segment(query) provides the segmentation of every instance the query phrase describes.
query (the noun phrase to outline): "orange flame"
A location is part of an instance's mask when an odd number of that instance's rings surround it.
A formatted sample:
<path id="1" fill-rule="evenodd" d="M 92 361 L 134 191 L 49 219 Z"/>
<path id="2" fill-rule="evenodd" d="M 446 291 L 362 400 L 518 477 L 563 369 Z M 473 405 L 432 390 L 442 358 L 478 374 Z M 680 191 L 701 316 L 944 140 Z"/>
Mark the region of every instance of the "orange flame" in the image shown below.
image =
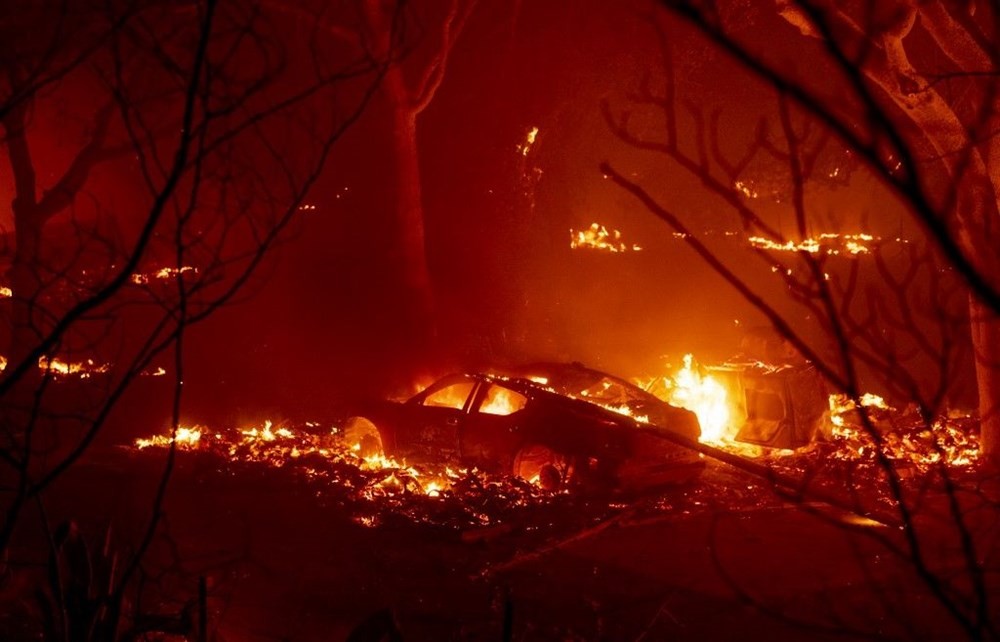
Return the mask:
<path id="1" fill-rule="evenodd" d="M 721 442 L 732 436 L 732 419 L 727 389 L 711 375 L 702 375 L 693 365 L 694 361 L 692 353 L 683 356 L 683 367 L 674 373 L 669 383 L 669 392 L 667 401 L 673 405 L 690 410 L 697 415 L 701 428 L 701 442 L 716 443 Z"/>

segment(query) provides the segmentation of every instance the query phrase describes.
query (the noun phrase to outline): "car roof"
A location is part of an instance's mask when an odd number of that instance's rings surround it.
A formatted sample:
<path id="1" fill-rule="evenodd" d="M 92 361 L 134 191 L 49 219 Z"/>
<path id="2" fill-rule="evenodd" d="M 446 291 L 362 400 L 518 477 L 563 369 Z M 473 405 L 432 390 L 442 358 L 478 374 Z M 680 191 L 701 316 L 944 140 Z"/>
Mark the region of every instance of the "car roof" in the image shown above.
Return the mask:
<path id="1" fill-rule="evenodd" d="M 564 381 L 571 377 L 588 377 L 595 380 L 608 379 L 617 383 L 635 392 L 641 396 L 650 400 L 665 403 L 650 392 L 623 378 L 609 373 L 591 368 L 579 362 L 534 362 L 514 367 L 510 370 L 519 377 L 530 377 L 531 373 L 543 376 L 548 375 L 550 379 L 560 379 Z"/>

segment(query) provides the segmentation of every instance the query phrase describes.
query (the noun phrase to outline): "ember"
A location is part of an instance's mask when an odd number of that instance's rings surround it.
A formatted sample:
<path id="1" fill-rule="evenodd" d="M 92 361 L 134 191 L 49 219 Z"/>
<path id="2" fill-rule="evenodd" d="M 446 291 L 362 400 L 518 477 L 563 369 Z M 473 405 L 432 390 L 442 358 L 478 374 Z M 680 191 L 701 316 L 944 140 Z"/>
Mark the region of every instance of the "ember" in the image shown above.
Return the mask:
<path id="1" fill-rule="evenodd" d="M 180 275 L 190 274 L 195 275 L 200 272 L 197 268 L 190 266 L 183 266 L 179 268 L 164 267 L 152 273 L 136 273 L 131 276 L 131 280 L 134 284 L 141 285 L 149 284 L 152 280 L 165 280 L 172 279 Z"/>

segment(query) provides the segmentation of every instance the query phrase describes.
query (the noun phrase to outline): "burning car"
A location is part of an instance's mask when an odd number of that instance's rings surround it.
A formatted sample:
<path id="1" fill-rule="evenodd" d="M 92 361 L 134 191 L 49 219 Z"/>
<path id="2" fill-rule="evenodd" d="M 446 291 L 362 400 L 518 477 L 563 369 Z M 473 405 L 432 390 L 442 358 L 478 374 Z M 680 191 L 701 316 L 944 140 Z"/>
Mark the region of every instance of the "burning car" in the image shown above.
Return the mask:
<path id="1" fill-rule="evenodd" d="M 699 429 L 695 414 L 672 407 L 669 427 L 645 424 L 626 414 L 564 395 L 540 382 L 494 374 L 460 373 L 442 378 L 403 403 L 381 402 L 345 424 L 345 437 L 365 454 L 383 453 L 413 461 L 451 462 L 492 472 L 511 473 L 551 490 L 569 485 L 594 489 L 636 490 L 692 480 L 701 473 L 705 463 L 696 452 L 673 443 L 667 433 L 697 437 Z"/>
<path id="2" fill-rule="evenodd" d="M 700 440 L 701 432 L 697 419 L 691 421 L 692 412 L 670 404 L 638 386 L 617 376 L 587 367 L 580 363 L 539 362 L 516 367 L 511 370 L 511 374 L 540 383 L 563 395 L 586 401 L 634 418 L 644 423 L 653 425 L 694 441 Z"/>

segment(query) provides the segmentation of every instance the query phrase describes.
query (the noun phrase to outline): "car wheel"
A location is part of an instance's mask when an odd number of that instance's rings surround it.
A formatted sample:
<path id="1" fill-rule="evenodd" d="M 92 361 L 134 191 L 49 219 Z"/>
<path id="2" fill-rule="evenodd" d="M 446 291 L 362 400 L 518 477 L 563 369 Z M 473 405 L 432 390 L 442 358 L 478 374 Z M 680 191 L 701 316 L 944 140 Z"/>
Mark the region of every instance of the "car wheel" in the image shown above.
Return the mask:
<path id="1" fill-rule="evenodd" d="M 344 442 L 355 451 L 362 458 L 376 457 L 383 456 L 384 451 L 380 433 L 374 423 L 365 417 L 352 417 L 344 424 L 343 435 Z"/>
<path id="2" fill-rule="evenodd" d="M 545 490 L 553 491 L 559 489 L 568 478 L 569 474 L 569 467 L 566 458 L 545 446 L 534 444 L 520 448 L 514 459 L 513 474 L 541 487 Z"/>

